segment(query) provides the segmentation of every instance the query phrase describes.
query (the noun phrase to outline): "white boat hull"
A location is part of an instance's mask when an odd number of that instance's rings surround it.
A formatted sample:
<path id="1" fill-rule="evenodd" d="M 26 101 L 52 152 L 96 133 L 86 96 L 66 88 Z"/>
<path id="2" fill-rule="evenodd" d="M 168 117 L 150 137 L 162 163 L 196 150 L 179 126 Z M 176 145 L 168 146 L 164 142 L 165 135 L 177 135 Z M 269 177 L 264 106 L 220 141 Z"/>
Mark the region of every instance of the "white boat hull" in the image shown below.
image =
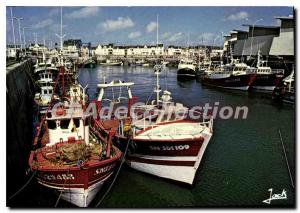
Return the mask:
<path id="1" fill-rule="evenodd" d="M 82 188 L 70 188 L 64 187 L 66 188 L 60 187 L 56 187 L 48 185 L 41 181 L 38 182 L 42 185 L 43 185 L 48 188 L 55 190 L 60 198 L 75 205 L 79 207 L 88 207 L 91 202 L 95 197 L 102 187 L 104 183 L 111 175 L 111 174 L 103 180 L 94 184 L 90 186 L 86 189 Z"/>
<path id="2" fill-rule="evenodd" d="M 130 167 L 139 171 L 164 178 L 173 180 L 189 184 L 193 184 L 196 173 L 207 146 L 213 133 L 209 133 L 204 135 L 203 134 L 204 139 L 203 143 L 197 155 L 198 156 L 159 156 L 147 155 L 133 154 L 129 154 L 129 158 L 130 157 L 136 158 L 140 160 L 133 160 L 127 159 L 127 163 Z M 193 162 L 193 165 L 185 165 L 185 162 Z"/>

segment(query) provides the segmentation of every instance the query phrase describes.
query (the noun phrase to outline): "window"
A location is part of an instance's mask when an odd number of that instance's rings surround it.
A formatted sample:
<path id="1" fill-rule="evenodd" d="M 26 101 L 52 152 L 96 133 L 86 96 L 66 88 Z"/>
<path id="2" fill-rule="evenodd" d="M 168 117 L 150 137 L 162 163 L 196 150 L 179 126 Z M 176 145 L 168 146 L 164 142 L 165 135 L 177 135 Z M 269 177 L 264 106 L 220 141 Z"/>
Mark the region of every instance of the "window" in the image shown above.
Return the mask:
<path id="1" fill-rule="evenodd" d="M 80 125 L 80 119 L 78 118 L 75 119 L 74 117 L 73 121 L 77 129 Z"/>
<path id="2" fill-rule="evenodd" d="M 48 94 L 48 91 L 47 90 L 43 90 L 43 94 Z"/>
<path id="3" fill-rule="evenodd" d="M 49 129 L 56 129 L 56 122 L 53 120 L 48 120 L 47 123 Z"/>
<path id="4" fill-rule="evenodd" d="M 67 120 L 61 120 L 60 125 L 61 129 L 68 129 L 69 123 L 70 123 L 70 119 L 65 119 Z"/>

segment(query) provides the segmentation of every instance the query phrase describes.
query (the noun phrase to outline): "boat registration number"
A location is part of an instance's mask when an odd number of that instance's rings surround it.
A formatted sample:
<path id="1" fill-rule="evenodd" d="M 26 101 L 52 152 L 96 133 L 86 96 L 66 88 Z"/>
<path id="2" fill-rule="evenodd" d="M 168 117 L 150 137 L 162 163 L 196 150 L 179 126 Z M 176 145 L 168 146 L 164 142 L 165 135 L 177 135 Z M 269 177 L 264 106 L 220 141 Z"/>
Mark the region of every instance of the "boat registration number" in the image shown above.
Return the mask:
<path id="1" fill-rule="evenodd" d="M 95 175 L 96 175 L 109 171 L 113 169 L 114 165 L 110 165 L 105 167 L 97 169 L 96 170 Z"/>
<path id="2" fill-rule="evenodd" d="M 47 174 L 43 176 L 44 179 L 49 180 L 73 180 L 75 179 L 73 175 L 74 174 L 63 174 L 51 175 L 47 175 Z"/>
<path id="3" fill-rule="evenodd" d="M 188 145 L 178 145 L 174 146 L 149 146 L 150 150 L 165 151 L 180 150 L 187 150 L 191 147 Z"/>

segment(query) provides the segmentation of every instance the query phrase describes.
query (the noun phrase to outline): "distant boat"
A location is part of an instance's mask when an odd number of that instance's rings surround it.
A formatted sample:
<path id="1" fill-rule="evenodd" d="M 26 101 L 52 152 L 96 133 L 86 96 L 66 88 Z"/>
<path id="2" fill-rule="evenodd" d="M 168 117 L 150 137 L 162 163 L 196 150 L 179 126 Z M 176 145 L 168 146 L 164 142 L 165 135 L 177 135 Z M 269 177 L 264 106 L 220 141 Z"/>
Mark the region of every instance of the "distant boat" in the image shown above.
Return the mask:
<path id="1" fill-rule="evenodd" d="M 272 99 L 276 101 L 288 103 L 293 104 L 295 103 L 295 91 L 294 86 L 295 88 L 294 79 L 294 69 L 291 74 L 282 80 L 274 89 L 272 95 Z"/>
<path id="2" fill-rule="evenodd" d="M 194 60 L 186 59 L 182 59 L 179 64 L 178 67 L 177 73 L 177 77 L 188 78 L 195 78 L 196 76 L 196 64 L 192 61 Z"/>
<path id="3" fill-rule="evenodd" d="M 142 59 L 140 60 L 135 61 L 132 65 L 135 66 L 142 66 L 147 67 L 151 65 L 148 63 L 143 59 Z"/>
<path id="4" fill-rule="evenodd" d="M 90 59 L 86 60 L 84 63 L 83 61 L 82 67 L 85 68 L 95 68 L 96 67 L 96 63 L 93 59 Z"/>
<path id="5" fill-rule="evenodd" d="M 105 66 L 122 66 L 123 64 L 123 62 L 115 60 L 108 59 L 107 58 L 105 62 L 101 62 L 98 64 Z"/>
<path id="6" fill-rule="evenodd" d="M 227 89 L 242 90 L 247 91 L 253 84 L 256 78 L 255 69 L 250 67 L 243 63 L 238 63 L 236 64 L 230 64 L 219 67 L 219 70 L 208 71 L 201 79 L 203 84 L 206 85 L 218 87 Z"/>
<path id="7" fill-rule="evenodd" d="M 257 75 L 255 80 L 253 83 L 252 87 L 255 89 L 262 90 L 273 91 L 275 88 L 277 86 L 284 76 L 284 70 L 282 69 L 271 69 L 271 67 L 267 66 L 264 65 L 265 61 L 262 61 L 261 58 L 260 49 L 258 52 L 257 66 L 256 73 Z"/>

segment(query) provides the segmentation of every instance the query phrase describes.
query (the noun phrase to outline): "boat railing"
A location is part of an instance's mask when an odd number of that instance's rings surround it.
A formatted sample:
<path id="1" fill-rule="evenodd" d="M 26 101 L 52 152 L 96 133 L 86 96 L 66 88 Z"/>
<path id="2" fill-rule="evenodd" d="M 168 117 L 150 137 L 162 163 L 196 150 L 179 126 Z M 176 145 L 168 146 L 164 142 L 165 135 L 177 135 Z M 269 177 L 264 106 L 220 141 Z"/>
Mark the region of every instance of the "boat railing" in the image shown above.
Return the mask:
<path id="1" fill-rule="evenodd" d="M 272 73 L 277 74 L 284 74 L 284 69 L 272 69 Z"/>
<path id="2" fill-rule="evenodd" d="M 161 127 L 163 125 L 155 123 L 150 123 L 146 120 L 150 118 L 151 121 L 151 115 L 146 117 L 145 117 L 141 120 L 136 121 L 130 125 L 133 127 L 133 136 L 137 136 L 136 135 L 138 132 L 143 131 L 147 129 L 151 129 L 152 130 L 157 127 Z M 193 119 L 179 118 L 172 120 L 170 120 L 166 121 L 166 123 L 174 121 L 187 120 L 192 120 L 197 121 L 197 125 L 199 125 L 199 127 L 203 127 L 204 126 L 210 129 L 211 133 L 213 129 L 213 118 L 212 116 L 208 116 L 208 118 L 203 117 L 205 116 L 200 116 L 202 117 L 202 120 L 198 119 Z M 176 135 L 178 127 L 174 126 L 173 126 L 169 129 L 168 130 L 169 134 L 168 136 Z M 166 132 L 162 133 L 162 129 L 157 132 L 151 131 L 150 136 L 157 136 L 166 135 Z M 199 132 L 197 132 L 193 134 L 190 133 L 184 134 L 181 133 L 180 135 L 190 135 L 194 136 L 200 134 L 206 128 L 204 128 Z M 190 112 L 202 114 L 201 112 L 194 110 L 189 110 Z M 142 124 L 143 125 L 137 125 L 137 122 L 139 122 L 139 124 L 141 124 L 141 121 L 143 122 Z"/>

